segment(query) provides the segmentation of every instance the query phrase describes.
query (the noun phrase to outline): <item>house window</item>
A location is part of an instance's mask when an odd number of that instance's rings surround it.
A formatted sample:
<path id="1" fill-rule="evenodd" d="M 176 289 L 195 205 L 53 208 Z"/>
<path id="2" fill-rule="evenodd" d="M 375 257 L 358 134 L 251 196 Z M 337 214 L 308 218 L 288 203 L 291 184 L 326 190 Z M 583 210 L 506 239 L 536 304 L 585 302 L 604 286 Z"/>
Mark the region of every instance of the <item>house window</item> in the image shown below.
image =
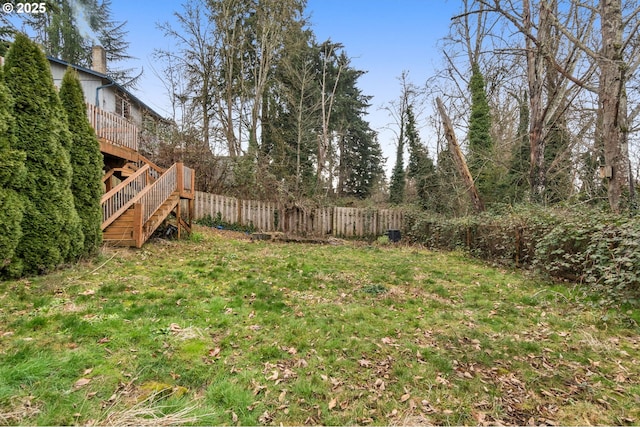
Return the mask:
<path id="1" fill-rule="evenodd" d="M 131 114 L 130 102 L 125 99 L 124 97 L 119 94 L 116 94 L 115 99 L 115 113 L 120 116 L 129 119 Z"/>

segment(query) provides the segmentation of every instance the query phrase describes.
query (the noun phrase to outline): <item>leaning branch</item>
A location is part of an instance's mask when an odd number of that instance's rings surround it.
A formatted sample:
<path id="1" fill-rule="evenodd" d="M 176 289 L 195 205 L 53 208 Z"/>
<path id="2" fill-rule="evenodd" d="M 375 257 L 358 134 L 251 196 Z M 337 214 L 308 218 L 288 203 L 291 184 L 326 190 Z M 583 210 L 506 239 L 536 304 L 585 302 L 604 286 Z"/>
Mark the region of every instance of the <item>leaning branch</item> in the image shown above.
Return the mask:
<path id="1" fill-rule="evenodd" d="M 449 148 L 453 155 L 456 166 L 459 172 L 462 176 L 473 204 L 475 211 L 479 213 L 484 211 L 484 205 L 480 197 L 472 176 L 469 170 L 459 145 L 457 141 L 451 121 L 445 110 L 442 102 L 439 97 L 436 100 L 438 109 L 441 116 L 445 132 L 445 136 L 448 142 Z"/>

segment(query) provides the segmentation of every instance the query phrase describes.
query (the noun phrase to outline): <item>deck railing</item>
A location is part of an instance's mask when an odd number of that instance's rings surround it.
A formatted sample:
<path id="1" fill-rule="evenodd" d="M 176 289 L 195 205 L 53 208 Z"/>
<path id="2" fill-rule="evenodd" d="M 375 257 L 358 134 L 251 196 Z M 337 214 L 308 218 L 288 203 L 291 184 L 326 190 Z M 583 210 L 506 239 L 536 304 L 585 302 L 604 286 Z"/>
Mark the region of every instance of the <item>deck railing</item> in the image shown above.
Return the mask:
<path id="1" fill-rule="evenodd" d="M 149 183 L 149 166 L 145 165 L 102 197 L 101 202 L 103 213 L 103 219 L 102 228 L 103 230 L 115 220 L 135 202 L 136 197 Z"/>
<path id="2" fill-rule="evenodd" d="M 124 118 L 103 110 L 91 104 L 87 104 L 87 114 L 90 122 L 98 137 L 112 144 L 129 148 L 138 151 L 139 131 L 137 126 Z"/>
<path id="3" fill-rule="evenodd" d="M 183 189 L 185 192 L 192 193 L 195 189 L 193 188 L 194 178 L 194 170 L 184 166 L 183 171 Z"/>

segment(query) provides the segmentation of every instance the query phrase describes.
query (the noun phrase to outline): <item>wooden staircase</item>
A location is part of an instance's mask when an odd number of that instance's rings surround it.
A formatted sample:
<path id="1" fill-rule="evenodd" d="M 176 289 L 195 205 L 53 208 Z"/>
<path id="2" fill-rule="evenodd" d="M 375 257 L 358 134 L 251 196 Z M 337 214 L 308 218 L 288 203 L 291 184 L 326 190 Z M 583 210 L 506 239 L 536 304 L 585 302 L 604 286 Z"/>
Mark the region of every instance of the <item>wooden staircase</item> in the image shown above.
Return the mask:
<path id="1" fill-rule="evenodd" d="M 182 229 L 191 232 L 191 219 L 193 211 L 194 187 L 194 177 L 193 170 L 184 166 L 180 163 L 176 163 L 154 179 L 151 173 L 151 167 L 147 164 L 135 172 L 103 196 L 101 200 L 103 211 L 103 241 L 112 245 L 141 247 L 171 213 L 175 213 L 179 236 Z M 183 217 L 181 200 L 189 200 L 186 212 L 187 221 Z"/>
<path id="2" fill-rule="evenodd" d="M 103 178 L 105 193 L 101 199 L 103 214 L 102 230 L 104 242 L 112 245 L 140 247 L 151 237 L 156 229 L 168 218 L 171 213 L 175 214 L 179 237 L 182 230 L 190 231 L 194 208 L 193 204 L 195 196 L 195 172 L 181 163 L 176 163 L 166 170 L 159 167 L 138 152 L 139 133 L 137 127 L 127 120 L 88 104 L 87 111 L 89 119 L 98 137 L 106 166 L 108 158 L 110 166 Z M 120 182 L 115 185 L 113 178 L 117 178 Z"/>

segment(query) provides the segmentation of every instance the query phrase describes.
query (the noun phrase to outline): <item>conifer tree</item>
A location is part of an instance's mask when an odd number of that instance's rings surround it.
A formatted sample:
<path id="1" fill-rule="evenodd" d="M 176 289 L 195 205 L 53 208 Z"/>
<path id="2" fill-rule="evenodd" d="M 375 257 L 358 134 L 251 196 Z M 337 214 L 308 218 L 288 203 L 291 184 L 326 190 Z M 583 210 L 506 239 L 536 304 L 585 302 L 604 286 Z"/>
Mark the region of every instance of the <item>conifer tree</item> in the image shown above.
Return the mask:
<path id="1" fill-rule="evenodd" d="M 516 140 L 512 148 L 508 171 L 501 186 L 502 193 L 510 202 L 515 203 L 525 200 L 525 195 L 530 189 L 529 177 L 530 161 L 529 120 L 529 111 L 527 93 L 525 92 L 523 99 L 518 100 L 520 106 L 519 111 L 519 122 L 517 131 Z"/>
<path id="2" fill-rule="evenodd" d="M 96 252 L 102 242 L 102 233 L 101 229 L 102 213 L 100 199 L 103 192 L 101 179 L 103 166 L 103 159 L 96 135 L 88 120 L 85 109 L 84 98 L 81 85 L 76 73 L 73 69 L 69 68 L 64 75 L 60 90 L 60 98 L 67 115 L 69 130 L 72 136 L 72 142 L 70 150 L 70 157 L 73 174 L 71 189 L 74 197 L 74 203 L 82 224 L 82 229 L 84 236 L 84 246 L 83 253 L 89 255 Z"/>
<path id="3" fill-rule="evenodd" d="M 24 163 L 25 159 L 25 154 L 12 148 L 16 145 L 15 130 L 15 121 L 13 117 L 13 99 L 4 83 L 2 70 L 0 66 L 0 205 L 3 209 L 0 209 L 0 277 L 12 276 L 15 269 L 20 270 L 19 261 L 15 256 L 15 251 L 22 235 L 21 223 L 23 216 L 24 204 L 20 195 L 17 190 L 19 190 L 25 175 Z"/>
<path id="4" fill-rule="evenodd" d="M 477 63 L 474 63 L 472 67 L 472 75 L 470 83 L 470 88 L 472 100 L 470 121 L 469 126 L 469 154 L 468 167 L 475 181 L 479 192 L 482 199 L 486 202 L 496 198 L 495 192 L 497 187 L 497 182 L 495 170 L 493 166 L 493 143 L 490 132 L 491 128 L 491 114 L 486 95 L 485 84 L 484 78 Z"/>
<path id="5" fill-rule="evenodd" d="M 435 196 L 435 191 L 437 186 L 435 172 L 435 167 L 433 162 L 429 155 L 427 147 L 422 144 L 417 130 L 415 117 L 411 104 L 407 108 L 406 133 L 409 151 L 409 163 L 407 173 L 407 177 L 414 181 L 419 202 L 423 208 L 427 208 L 432 204 L 432 200 Z"/>
<path id="6" fill-rule="evenodd" d="M 404 154 L 404 144 L 403 127 L 402 125 L 396 153 L 396 161 L 392 173 L 390 181 L 390 196 L 389 201 L 394 204 L 400 204 L 404 202 L 405 179 L 404 160 L 403 158 Z"/>
<path id="7" fill-rule="evenodd" d="M 15 253 L 22 261 L 25 274 L 42 273 L 78 256 L 83 245 L 83 238 L 79 218 L 74 206 L 71 190 L 72 171 L 69 158 L 70 134 L 67 128 L 66 117 L 59 99 L 45 56 L 36 43 L 32 42 L 26 35 L 18 34 L 7 55 L 5 67 L 5 80 L 14 100 L 14 115 L 16 123 L 16 148 L 26 153 L 26 178 L 20 192 L 26 197 L 24 216 L 21 224 L 23 234 Z"/>
<path id="8" fill-rule="evenodd" d="M 47 14 L 25 14 L 21 16 L 27 26 L 31 27 L 35 33 L 35 40 L 43 46 L 47 54 L 75 65 L 79 65 L 87 67 L 91 66 L 91 45 L 100 44 L 106 51 L 108 68 L 106 73 L 116 81 L 127 86 L 134 86 L 140 74 L 135 73 L 135 69 L 122 69 L 114 67 L 115 63 L 132 58 L 127 52 L 129 45 L 127 38 L 126 21 L 122 22 L 112 19 L 111 0 L 48 0 Z"/>

